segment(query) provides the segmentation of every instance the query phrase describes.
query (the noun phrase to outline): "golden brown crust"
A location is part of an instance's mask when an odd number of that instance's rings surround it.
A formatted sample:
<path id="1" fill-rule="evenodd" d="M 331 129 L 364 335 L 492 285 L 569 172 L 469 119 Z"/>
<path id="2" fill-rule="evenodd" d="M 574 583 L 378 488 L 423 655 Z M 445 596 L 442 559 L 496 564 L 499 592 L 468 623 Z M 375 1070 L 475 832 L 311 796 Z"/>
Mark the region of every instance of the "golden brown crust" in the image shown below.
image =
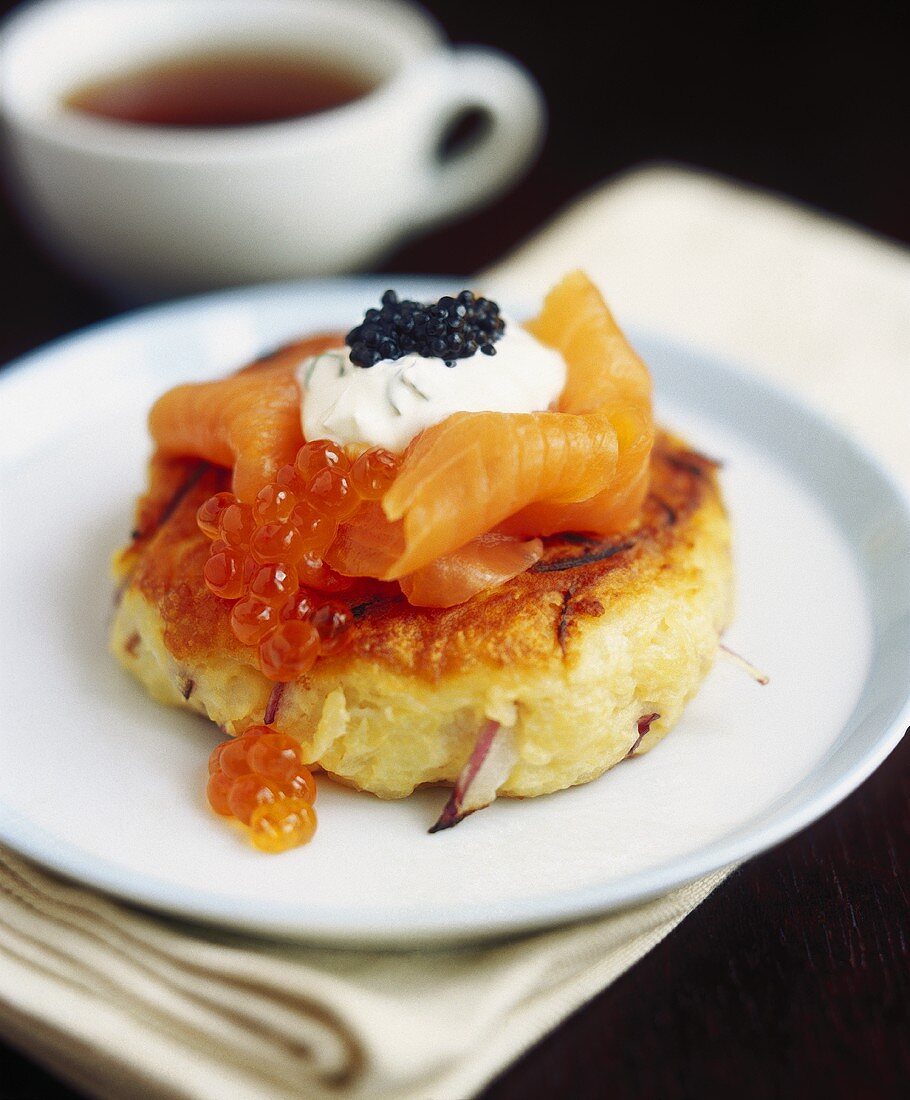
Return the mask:
<path id="1" fill-rule="evenodd" d="M 263 720 L 300 741 L 302 759 L 345 783 L 385 798 L 400 798 L 422 785 L 454 782 L 469 757 L 479 729 L 491 720 L 509 728 L 519 758 L 499 794 L 527 798 L 589 781 L 628 756 L 648 751 L 671 729 L 708 672 L 733 605 L 728 526 L 712 463 L 666 435 L 660 437 L 652 461 L 652 490 L 639 527 L 624 538 L 606 541 L 573 534 L 549 539 L 545 556 L 533 571 L 456 609 L 413 609 L 388 585 L 381 596 L 359 601 L 350 646 L 336 657 L 319 660 L 307 676 L 287 685 L 272 685 L 255 666 L 255 652 L 236 643 L 228 624 L 229 605 L 209 594 L 201 580 L 208 544 L 195 527 L 195 509 L 208 494 L 225 487 L 228 472 L 190 464 L 182 470 L 170 465 L 155 469 L 134 542 L 117 559 L 121 596 L 110 634 L 113 653 L 158 701 L 202 713 L 234 735 Z"/>
<path id="2" fill-rule="evenodd" d="M 349 645 L 341 655 L 323 661 L 343 676 L 345 666 L 362 659 L 379 662 L 389 669 L 432 681 L 478 664 L 494 667 L 517 664 L 531 665 L 551 658 L 555 648 L 564 651 L 580 620 L 601 616 L 612 598 L 633 598 L 636 584 L 649 584 L 656 563 L 669 561 L 672 550 L 686 543 L 688 522 L 707 497 L 719 499 L 714 463 L 663 433 L 657 439 L 652 458 L 651 488 L 637 530 L 608 542 L 591 536 L 568 534 L 547 539 L 544 557 L 531 571 L 460 606 L 448 609 L 414 608 L 392 588 L 354 605 L 356 618 Z M 189 664 L 213 654 L 256 667 L 255 651 L 237 643 L 228 625 L 229 604 L 208 592 L 201 577 L 209 543 L 196 527 L 195 512 L 206 497 L 227 487 L 227 471 L 192 462 L 153 468 L 151 490 L 140 506 L 136 537 L 119 559 L 121 576 L 157 609 L 163 623 L 165 643 L 174 659 Z"/>

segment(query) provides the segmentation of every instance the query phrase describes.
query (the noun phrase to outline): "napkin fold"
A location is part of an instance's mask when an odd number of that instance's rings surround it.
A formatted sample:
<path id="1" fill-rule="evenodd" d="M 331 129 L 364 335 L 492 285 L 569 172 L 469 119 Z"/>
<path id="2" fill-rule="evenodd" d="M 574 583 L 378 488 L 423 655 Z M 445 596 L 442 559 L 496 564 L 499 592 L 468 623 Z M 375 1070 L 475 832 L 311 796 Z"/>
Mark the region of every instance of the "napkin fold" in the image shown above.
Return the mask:
<path id="1" fill-rule="evenodd" d="M 0 1030 L 13 1042 L 93 1097 L 275 1100 L 302 1096 L 388 1100 L 460 1100 L 473 1094 L 518 1055 L 651 949 L 730 873 L 724 869 L 646 904 L 587 923 L 471 948 L 399 953 L 324 949 L 243 937 L 149 915 L 48 874 L 0 849 Z M 604 288 L 620 319 L 757 364 L 884 452 L 910 480 L 906 424 L 910 408 L 910 261 L 900 249 L 788 203 L 702 174 L 671 168 L 648 168 L 617 180 L 584 199 L 481 280 L 525 298 L 540 294 L 566 269 L 584 266 Z"/>
<path id="2" fill-rule="evenodd" d="M 725 877 L 721 871 L 648 904 L 599 921 L 493 945 L 454 950 L 405 953 L 329 950 L 255 940 L 156 919 L 35 869 L 13 855 L 2 854 L 0 866 L 0 1021 L 13 1040 L 93 1095 L 274 1100 L 347 1096 L 443 1099 L 465 1097 L 586 998 L 611 982 L 664 936 Z"/>

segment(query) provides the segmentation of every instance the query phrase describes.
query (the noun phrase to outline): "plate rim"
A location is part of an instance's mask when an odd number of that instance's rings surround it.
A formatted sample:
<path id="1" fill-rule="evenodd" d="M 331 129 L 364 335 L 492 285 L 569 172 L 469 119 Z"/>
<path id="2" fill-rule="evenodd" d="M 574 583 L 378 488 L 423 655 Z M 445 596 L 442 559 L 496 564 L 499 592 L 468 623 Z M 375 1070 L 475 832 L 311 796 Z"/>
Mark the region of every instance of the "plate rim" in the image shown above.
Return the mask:
<path id="1" fill-rule="evenodd" d="M 316 919 L 274 910 L 251 912 L 250 902 L 211 890 L 190 889 L 98 859 L 76 847 L 69 850 L 48 834 L 48 843 L 17 815 L 0 804 L 0 841 L 18 854 L 66 878 L 149 910 L 208 925 L 305 942 L 365 947 L 465 943 L 582 921 L 607 912 L 637 905 L 760 853 L 789 838 L 831 810 L 858 787 L 897 746 L 910 724 L 910 690 L 878 736 L 816 791 L 792 801 L 818 774 L 839 742 L 780 798 L 781 807 L 765 809 L 759 822 L 742 821 L 733 832 L 660 865 L 602 884 L 530 896 L 499 905 L 495 902 L 443 917 L 417 908 L 391 929 L 371 910 L 344 913 L 342 926 L 337 911 Z M 181 320 L 236 299 L 254 306 L 259 299 L 280 296 L 367 293 L 384 283 L 445 288 L 464 277 L 437 275 L 373 275 L 252 284 L 145 306 L 91 324 L 17 357 L 0 368 L 0 393 L 24 371 L 35 370 L 81 342 L 107 338 L 138 323 Z M 827 444 L 845 448 L 849 463 L 863 467 L 895 506 L 906 537 L 910 537 L 910 502 L 906 489 L 875 453 L 806 399 L 727 356 L 663 335 L 659 329 L 629 326 L 635 339 L 659 344 L 676 356 L 690 358 L 785 406 L 821 430 Z M 866 692 L 879 655 L 873 648 L 869 668 L 852 711 L 841 726 L 840 735 L 850 728 Z M 821 506 L 831 513 L 831 500 L 820 499 Z M 865 583 L 870 580 L 868 568 L 859 569 Z M 856 544 L 844 538 L 855 554 Z"/>

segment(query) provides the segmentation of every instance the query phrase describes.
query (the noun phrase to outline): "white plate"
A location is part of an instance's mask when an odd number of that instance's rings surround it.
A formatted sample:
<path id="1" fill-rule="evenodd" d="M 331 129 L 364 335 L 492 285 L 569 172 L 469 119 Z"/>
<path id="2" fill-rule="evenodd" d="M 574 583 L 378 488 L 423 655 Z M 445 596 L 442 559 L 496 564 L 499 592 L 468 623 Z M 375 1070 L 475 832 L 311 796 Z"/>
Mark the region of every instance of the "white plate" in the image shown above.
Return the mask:
<path id="1" fill-rule="evenodd" d="M 106 653 L 106 632 L 111 603 L 108 555 L 127 535 L 148 449 L 144 418 L 152 397 L 179 380 L 217 375 L 286 338 L 319 327 L 343 328 L 378 297 L 387 280 L 350 280 L 234 291 L 140 312 L 40 350 L 0 376 L 0 513 L 3 539 L 0 603 L 0 840 L 47 867 L 145 906 L 238 928 L 321 941 L 407 943 L 473 938 L 565 921 L 632 903 L 766 848 L 815 819 L 858 785 L 896 744 L 908 722 L 910 518 L 899 492 L 869 457 L 797 401 L 726 365 L 641 332 L 636 343 L 654 371 L 662 420 L 724 463 L 723 480 L 735 528 L 740 606 L 728 643 L 771 673 L 772 684 L 761 689 L 733 667 L 719 664 L 673 734 L 651 754 L 625 763 L 587 786 L 532 801 L 500 801 L 448 833 L 426 834 L 446 795 L 435 790 L 392 804 L 321 782 L 318 836 L 310 846 L 275 858 L 258 854 L 206 808 L 202 794 L 207 754 L 219 736 L 208 723 L 154 704 Z M 439 281 L 395 279 L 408 293 L 441 293 Z"/>

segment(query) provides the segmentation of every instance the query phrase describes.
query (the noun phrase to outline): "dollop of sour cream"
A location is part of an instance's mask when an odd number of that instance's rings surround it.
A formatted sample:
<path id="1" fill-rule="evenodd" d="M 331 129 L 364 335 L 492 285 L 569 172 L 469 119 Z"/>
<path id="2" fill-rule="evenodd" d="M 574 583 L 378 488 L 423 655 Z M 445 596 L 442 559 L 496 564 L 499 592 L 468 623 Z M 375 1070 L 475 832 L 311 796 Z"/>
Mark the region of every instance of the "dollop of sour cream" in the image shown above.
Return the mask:
<path id="1" fill-rule="evenodd" d="M 478 352 L 449 366 L 441 359 L 409 354 L 397 360 L 383 360 L 366 369 L 352 364 L 346 345 L 303 360 L 296 375 L 302 392 L 302 426 L 305 439 L 327 438 L 343 446 L 361 444 L 400 453 L 418 433 L 457 412 L 498 412 L 515 413 L 543 411 L 554 405 L 566 384 L 566 367 L 562 354 L 544 345 L 522 327 L 506 319 L 505 332 L 495 344 L 495 356 Z"/>

